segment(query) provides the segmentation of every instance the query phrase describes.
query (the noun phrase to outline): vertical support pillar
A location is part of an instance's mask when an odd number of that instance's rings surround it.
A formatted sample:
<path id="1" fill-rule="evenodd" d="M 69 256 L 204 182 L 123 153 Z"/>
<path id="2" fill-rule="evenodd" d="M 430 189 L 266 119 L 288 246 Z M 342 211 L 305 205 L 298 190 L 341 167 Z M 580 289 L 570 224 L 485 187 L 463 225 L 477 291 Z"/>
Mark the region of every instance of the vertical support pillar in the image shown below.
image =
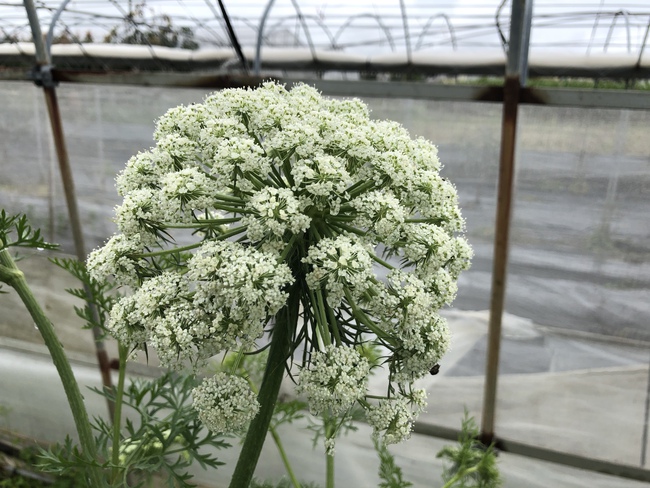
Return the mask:
<path id="1" fill-rule="evenodd" d="M 530 25 L 526 26 L 532 19 L 532 5 L 528 5 L 529 10 L 527 15 L 527 4 L 533 0 L 513 0 L 512 4 L 510 34 L 508 46 L 506 71 L 504 83 L 504 94 L 498 187 L 495 235 L 487 357 L 481 429 L 481 440 L 486 444 L 493 442 L 496 407 L 497 384 L 500 350 L 502 320 L 505 298 L 510 229 L 515 169 L 515 155 L 517 120 L 522 74 L 526 69 L 528 44 Z"/>
<path id="2" fill-rule="evenodd" d="M 55 86 L 51 74 L 51 60 L 44 43 L 39 21 L 33 0 L 23 0 L 29 21 L 36 53 L 36 66 L 35 73 L 36 80 L 43 88 L 61 176 L 62 180 L 77 259 L 84 263 L 86 259 L 86 254 L 83 235 L 83 231 L 80 221 L 72 172 L 70 166 L 63 128 Z M 104 343 L 101 339 L 101 330 L 94 326 L 92 330 L 94 339 L 96 354 L 102 379 L 102 383 L 105 388 L 112 389 L 112 384 L 110 372 L 110 364 Z M 114 406 L 112 401 L 107 400 L 110 417 L 112 420 Z M 94 316 L 98 315 L 96 309 L 89 299 L 88 303 Z M 86 293 L 90 299 L 90 292 L 87 288 Z"/>

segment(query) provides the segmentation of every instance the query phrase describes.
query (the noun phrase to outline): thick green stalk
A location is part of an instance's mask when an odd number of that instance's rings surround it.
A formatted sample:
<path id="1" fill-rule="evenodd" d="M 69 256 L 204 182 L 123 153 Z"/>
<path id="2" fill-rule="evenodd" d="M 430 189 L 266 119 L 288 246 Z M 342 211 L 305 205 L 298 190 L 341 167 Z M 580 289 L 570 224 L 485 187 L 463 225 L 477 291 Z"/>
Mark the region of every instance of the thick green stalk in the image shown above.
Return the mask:
<path id="1" fill-rule="evenodd" d="M 229 488 L 248 488 L 254 473 L 269 428 L 278 394 L 284 374 L 287 359 L 290 352 L 290 342 L 293 332 L 297 326 L 300 297 L 300 288 L 294 284 L 290 291 L 287 305 L 277 313 L 272 335 L 269 355 L 258 399 L 260 406 L 260 411 L 250 424 Z"/>
<path id="2" fill-rule="evenodd" d="M 126 363 L 128 352 L 127 347 L 120 342 L 118 346 L 119 356 L 119 371 L 118 382 L 115 397 L 115 406 L 113 424 L 112 459 L 112 478 L 114 484 L 117 480 L 119 475 L 119 450 L 121 438 L 121 422 L 123 398 L 124 391 Z"/>
<path id="3" fill-rule="evenodd" d="M 326 488 L 335 488 L 334 477 L 335 471 L 334 466 L 335 468 L 334 461 L 334 456 L 326 454 Z"/>
<path id="4" fill-rule="evenodd" d="M 7 273 L 2 273 L 1 278 L 16 291 L 32 318 L 42 336 L 62 382 L 76 427 L 82 449 L 87 458 L 91 460 L 96 460 L 96 447 L 88 416 L 80 390 L 61 344 L 50 321 L 37 302 L 22 273 L 17 267 L 6 249 L 1 249 L 0 254 L 0 265 Z M 97 468 L 91 468 L 89 475 L 94 487 L 105 486 L 101 471 Z M 4 278 L 6 274 L 10 275 L 8 280 Z"/>

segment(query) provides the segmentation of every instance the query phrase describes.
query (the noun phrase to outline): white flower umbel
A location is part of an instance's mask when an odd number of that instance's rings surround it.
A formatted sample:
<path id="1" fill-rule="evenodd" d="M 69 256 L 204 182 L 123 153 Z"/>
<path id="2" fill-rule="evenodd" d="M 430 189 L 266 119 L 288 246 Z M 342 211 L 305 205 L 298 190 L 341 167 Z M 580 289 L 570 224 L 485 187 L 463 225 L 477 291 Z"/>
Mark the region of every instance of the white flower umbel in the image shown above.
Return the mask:
<path id="1" fill-rule="evenodd" d="M 96 280 L 100 282 L 112 275 L 118 284 L 137 287 L 140 281 L 138 273 L 139 269 L 146 264 L 144 260 L 133 256 L 143 251 L 144 247 L 139 233 L 132 234 L 118 234 L 110 238 L 104 246 L 90 253 L 87 261 L 87 265 L 90 275 Z"/>
<path id="2" fill-rule="evenodd" d="M 272 408 L 287 361 L 297 349 L 308 362 L 301 365 L 300 386 L 315 412 L 344 412 L 356 402 L 365 407 L 373 406 L 369 414 L 375 425 L 390 425 L 390 440 L 405 438 L 417 401 L 394 396 L 394 392 L 411 391 L 411 383 L 429 372 L 449 346 L 449 331 L 437 311 L 455 298 L 459 273 L 468 268 L 472 252 L 462 235 L 464 226 L 454 185 L 440 175 L 441 166 L 435 146 L 421 138 L 413 139 L 405 128 L 394 122 L 372 120 L 363 101 L 325 99 L 313 88 L 301 84 L 289 90 L 272 82 L 255 89 L 221 90 L 198 104 L 171 109 L 159 119 L 154 136 L 156 146 L 133 157 L 116 180 L 118 191 L 124 200 L 115 214 L 120 233 L 89 257 L 88 268 L 97 279 L 113 276 L 119 285 L 128 285 L 131 295 L 119 301 L 110 316 L 109 330 L 124 343 L 156 349 L 164 365 L 176 368 L 189 363 L 197 369 L 207 357 L 225 350 L 250 350 L 267 330 L 270 342 L 266 383 L 260 388 L 261 408 Z M 368 366 L 354 348 L 366 342 L 382 347 L 390 373 L 384 401 L 364 393 Z M 242 451 L 245 458 L 262 443 L 270 416 L 265 414 L 256 419 Z M 239 464 L 232 482 L 247 487 L 255 464 Z M 216 414 L 203 415 L 207 422 L 217 426 Z M 216 393 L 216 382 L 204 387 Z M 335 444 L 331 432 L 328 449 Z"/>
<path id="3" fill-rule="evenodd" d="M 318 289 L 323 284 L 327 293 L 327 303 L 332 307 L 339 307 L 347 289 L 355 297 L 362 295 L 371 285 L 371 280 L 374 276 L 372 265 L 372 259 L 366 247 L 362 244 L 354 242 L 351 238 L 341 235 L 334 239 L 321 239 L 315 246 L 311 247 L 307 256 L 302 262 L 312 265 L 312 270 L 306 277 L 308 286 L 313 289 Z"/>
<path id="4" fill-rule="evenodd" d="M 247 235 L 252 242 L 258 242 L 269 236 L 274 236 L 281 239 L 287 231 L 293 234 L 301 234 L 309 228 L 311 218 L 301 212 L 305 207 L 290 189 L 280 189 L 266 187 L 252 195 L 247 205 L 247 209 L 252 214 L 242 219 L 242 223 L 247 226 Z"/>
<path id="5" fill-rule="evenodd" d="M 201 384 L 192 391 L 193 399 L 193 406 L 202 422 L 212 431 L 218 433 L 240 433 L 246 430 L 250 422 L 255 416 L 260 408 L 254 393 L 245 379 L 240 377 L 223 373 L 218 373 L 212 377 L 203 380 Z"/>
<path id="6" fill-rule="evenodd" d="M 342 413 L 348 409 L 358 400 L 366 396 L 367 383 L 370 367 L 368 361 L 354 349 L 349 347 L 329 345 L 324 351 L 318 351 L 313 353 L 309 368 L 304 368 L 300 373 L 297 392 L 306 394 L 311 414 L 318 415 L 325 410 L 329 409 L 336 415 Z"/>
<path id="7" fill-rule="evenodd" d="M 374 435 L 382 438 L 385 444 L 392 444 L 401 442 L 409 438 L 412 430 L 413 422 L 426 406 L 426 392 L 423 390 L 415 390 L 408 396 L 401 395 L 392 398 L 380 401 L 378 405 L 370 406 L 366 411 L 366 417 L 369 424 L 373 427 Z"/>
<path id="8" fill-rule="evenodd" d="M 214 331 L 210 336 L 210 345 L 214 354 L 228 348 L 236 347 L 239 341 L 248 347 L 261 336 L 267 318 L 274 315 L 286 302 L 287 294 L 282 290 L 293 281 L 289 267 L 285 264 L 279 264 L 274 256 L 237 243 L 226 241 L 208 241 L 203 244 L 198 251 L 188 262 L 188 270 L 186 278 L 194 283 L 195 291 L 192 303 L 195 308 L 204 312 L 210 317 Z"/>

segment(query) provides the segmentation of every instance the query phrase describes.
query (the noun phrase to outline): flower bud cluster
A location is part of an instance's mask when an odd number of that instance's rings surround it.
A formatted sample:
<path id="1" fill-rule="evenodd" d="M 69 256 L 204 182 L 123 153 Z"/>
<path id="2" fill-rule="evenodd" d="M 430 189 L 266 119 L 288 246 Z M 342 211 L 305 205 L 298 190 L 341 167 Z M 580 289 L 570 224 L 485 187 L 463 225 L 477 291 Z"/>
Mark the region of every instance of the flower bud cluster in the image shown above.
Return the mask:
<path id="1" fill-rule="evenodd" d="M 401 395 L 399 396 L 380 401 L 378 405 L 370 407 L 366 412 L 366 416 L 369 423 L 373 428 L 375 435 L 382 437 L 385 444 L 389 444 L 398 443 L 410 437 L 413 423 L 419 414 L 423 411 L 426 406 L 426 392 L 423 390 L 415 390 L 408 396 Z"/>
<path id="2" fill-rule="evenodd" d="M 311 413 L 317 415 L 328 409 L 336 415 L 343 413 L 351 407 L 356 401 L 365 396 L 370 366 L 367 360 L 352 347 L 329 345 L 322 351 L 313 352 L 310 366 L 301 371 L 297 391 L 306 395 Z"/>
<path id="3" fill-rule="evenodd" d="M 202 421 L 210 431 L 222 433 L 241 432 L 246 430 L 250 422 L 255 416 L 260 408 L 255 395 L 244 378 L 224 373 L 218 373 L 212 377 L 205 379 L 192 391 L 193 405 Z"/>

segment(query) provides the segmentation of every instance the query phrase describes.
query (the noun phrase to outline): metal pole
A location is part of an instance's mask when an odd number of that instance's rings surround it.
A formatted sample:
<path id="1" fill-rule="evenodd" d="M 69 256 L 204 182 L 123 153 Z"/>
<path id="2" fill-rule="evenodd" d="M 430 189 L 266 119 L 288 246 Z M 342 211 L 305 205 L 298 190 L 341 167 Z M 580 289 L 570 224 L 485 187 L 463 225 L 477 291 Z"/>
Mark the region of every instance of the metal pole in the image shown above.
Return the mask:
<path id="1" fill-rule="evenodd" d="M 46 36 L 45 47 L 48 59 L 51 59 L 51 47 L 53 42 L 54 34 L 54 30 L 57 23 L 61 15 L 71 0 L 64 0 L 57 9 L 54 14 L 51 20 L 47 35 Z"/>
<path id="2" fill-rule="evenodd" d="M 261 51 L 263 39 L 265 25 L 271 9 L 275 0 L 269 0 L 265 7 L 264 11 L 262 15 L 258 29 L 258 34 L 256 44 L 256 51 L 254 63 L 254 74 L 258 76 L 260 75 L 261 67 Z"/>
<path id="3" fill-rule="evenodd" d="M 650 411 L 650 362 L 649 360 L 648 376 L 646 393 L 644 415 L 644 422 L 642 438 L 641 446 L 640 459 L 640 463 L 641 467 L 645 467 L 646 461 L 648 438 L 648 430 Z"/>
<path id="4" fill-rule="evenodd" d="M 55 87 L 51 74 L 50 58 L 46 50 L 38 18 L 33 0 L 24 0 L 24 4 L 30 24 L 35 47 L 37 67 L 35 73 L 37 84 L 41 84 L 43 88 L 47 107 L 65 195 L 77 258 L 80 262 L 85 262 L 86 256 L 82 227 L 80 222 L 72 172 L 70 167 L 61 118 Z M 103 386 L 108 389 L 112 389 L 112 383 L 110 371 L 110 362 L 103 342 L 101 338 L 102 334 L 100 328 L 94 327 L 92 330 L 94 339 L 96 354 L 102 379 Z M 88 304 L 94 316 L 97 317 L 97 311 L 90 299 L 90 290 L 86 289 Z M 113 419 L 114 403 L 107 399 L 110 418 Z"/>
<path id="5" fill-rule="evenodd" d="M 520 91 L 520 81 L 522 57 L 522 50 L 528 49 L 528 45 L 524 44 L 526 0 L 513 0 L 512 7 L 510 32 L 504 89 L 504 95 L 497 204 L 490 315 L 488 335 L 488 344 L 481 431 L 481 440 L 488 445 L 494 440 L 494 432 L 496 397 L 502 322 L 506 285 L 510 225 L 515 169 L 515 153 L 517 120 Z"/>
<path id="6" fill-rule="evenodd" d="M 248 64 L 241 48 L 241 46 L 235 33 L 224 5 L 222 0 L 218 0 L 218 2 L 226 27 L 231 43 L 233 46 L 245 72 L 248 73 L 249 69 Z"/>
<path id="7" fill-rule="evenodd" d="M 402 18 L 405 40 L 407 57 L 407 61 L 410 66 L 412 62 L 412 55 L 410 35 L 408 24 L 408 20 L 407 16 L 406 7 L 403 0 L 400 0 L 400 9 Z"/>

